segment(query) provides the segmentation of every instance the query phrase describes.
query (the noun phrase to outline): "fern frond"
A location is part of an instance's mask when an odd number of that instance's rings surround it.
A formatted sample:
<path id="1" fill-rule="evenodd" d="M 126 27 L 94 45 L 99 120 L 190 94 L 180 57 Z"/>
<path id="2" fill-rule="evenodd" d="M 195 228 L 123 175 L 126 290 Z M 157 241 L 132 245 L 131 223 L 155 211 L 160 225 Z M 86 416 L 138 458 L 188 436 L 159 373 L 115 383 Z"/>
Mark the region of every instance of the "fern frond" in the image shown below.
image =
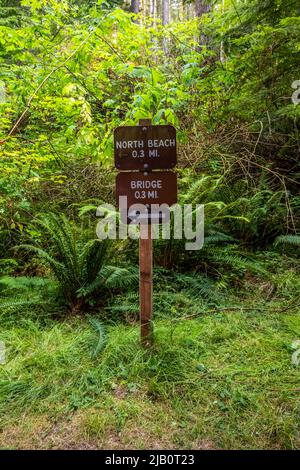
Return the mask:
<path id="1" fill-rule="evenodd" d="M 183 203 L 202 203 L 205 199 L 207 194 L 211 193 L 215 188 L 217 182 L 212 179 L 211 176 L 203 176 L 190 184 L 186 194 L 183 197 Z"/>
<path id="2" fill-rule="evenodd" d="M 104 264 L 106 256 L 108 245 L 106 240 L 93 239 L 87 242 L 84 246 L 79 256 L 79 260 L 83 279 L 85 279 L 87 283 L 93 282 L 96 278 L 101 269 Z"/>
<path id="3" fill-rule="evenodd" d="M 53 251 L 57 253 L 59 259 L 64 265 L 69 276 L 69 281 L 72 283 L 80 283 L 80 274 L 79 265 L 77 257 L 76 240 L 76 230 L 71 225 L 67 218 L 63 214 L 59 215 L 50 213 L 50 214 L 45 215 L 40 219 L 37 222 L 44 230 L 47 233 L 53 244 Z"/>
<path id="4" fill-rule="evenodd" d="M 108 306 L 106 310 L 112 313 L 122 314 L 120 313 L 129 314 L 134 314 L 138 313 L 140 308 L 138 300 L 135 302 L 129 302 L 123 301 L 122 303 L 111 305 L 113 306 Z"/>
<path id="5" fill-rule="evenodd" d="M 276 238 L 274 244 L 276 246 L 280 245 L 285 244 L 296 246 L 300 246 L 300 235 L 281 235 Z"/>
<path id="6" fill-rule="evenodd" d="M 57 261 L 43 249 L 35 246 L 33 245 L 25 244 L 21 244 L 16 247 L 18 250 L 18 248 L 23 249 L 34 252 L 35 253 L 39 256 L 46 261 L 53 270 L 56 276 L 59 280 L 63 279 L 66 275 L 66 271 L 64 265 L 61 263 Z"/>
<path id="7" fill-rule="evenodd" d="M 131 288 L 137 285 L 139 280 L 139 274 L 138 269 L 134 267 L 124 268 L 109 266 L 109 265 L 102 268 L 101 274 L 105 279 L 105 284 L 107 288 Z"/>
<path id="8" fill-rule="evenodd" d="M 91 213 L 96 214 L 97 207 L 96 205 L 88 204 L 90 205 L 81 206 L 78 212 L 79 217 L 81 217 L 88 213 Z"/>
<path id="9" fill-rule="evenodd" d="M 204 246 L 214 244 L 214 245 L 218 244 L 227 243 L 231 243 L 236 241 L 232 236 L 225 234 L 221 232 L 216 232 L 214 233 L 213 233 L 204 237 Z"/>
<path id="10" fill-rule="evenodd" d="M 107 340 L 106 332 L 103 324 L 98 319 L 91 317 L 90 316 L 89 321 L 89 322 L 98 335 L 98 340 L 96 345 L 94 349 L 92 350 L 91 355 L 92 358 L 96 358 L 99 354 L 101 352 L 102 352 L 105 347 Z"/>
<path id="11" fill-rule="evenodd" d="M 224 264 L 236 268 L 262 274 L 263 275 L 267 275 L 267 271 L 260 265 L 256 262 L 254 262 L 235 253 L 230 253 L 219 250 L 214 249 L 212 252 L 208 252 L 208 258 L 213 262 L 217 263 L 221 265 Z"/>
<path id="12" fill-rule="evenodd" d="M 207 300 L 216 300 L 219 296 L 214 284 L 208 277 L 199 274 L 195 274 L 194 276 L 187 275 L 181 274 L 175 275 L 176 283 L 181 286 L 182 290 L 188 293 L 195 298 L 204 298 Z"/>
<path id="13" fill-rule="evenodd" d="M 22 307 L 27 307 L 38 306 L 49 305 L 50 300 L 45 300 L 40 298 L 40 297 L 33 298 L 31 297 L 30 299 L 26 298 L 15 299 L 11 300 L 5 300 L 0 302 L 0 307 L 1 311 L 13 309 L 14 310 L 18 309 L 18 310 Z"/>

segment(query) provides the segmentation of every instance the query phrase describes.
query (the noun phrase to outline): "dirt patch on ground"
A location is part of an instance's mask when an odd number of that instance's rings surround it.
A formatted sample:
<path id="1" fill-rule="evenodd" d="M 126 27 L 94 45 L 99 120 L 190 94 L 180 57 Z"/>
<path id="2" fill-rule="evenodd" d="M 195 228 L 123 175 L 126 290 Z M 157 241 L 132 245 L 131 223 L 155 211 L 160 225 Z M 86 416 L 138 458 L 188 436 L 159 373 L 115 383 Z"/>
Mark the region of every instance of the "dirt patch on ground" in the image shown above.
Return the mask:
<path id="1" fill-rule="evenodd" d="M 105 449 L 109 450 L 162 449 L 175 449 L 181 448 L 173 442 L 173 436 L 179 429 L 165 429 L 164 432 L 156 433 L 155 429 L 152 425 L 147 426 L 146 420 L 143 424 L 130 420 L 119 433 L 109 422 L 96 436 L 87 435 L 86 424 L 87 420 L 91 415 L 95 415 L 95 410 L 85 410 L 75 413 L 70 417 L 55 421 L 51 418 L 45 415 L 41 416 L 24 416 L 22 422 L 10 427 L 5 427 L 0 434 L 0 449 L 62 449 L 71 450 L 75 449 L 84 450 L 90 450 Z M 210 440 L 199 440 L 193 444 L 192 448 L 208 450 L 215 448 Z M 98 410 L 99 416 L 102 412 Z"/>

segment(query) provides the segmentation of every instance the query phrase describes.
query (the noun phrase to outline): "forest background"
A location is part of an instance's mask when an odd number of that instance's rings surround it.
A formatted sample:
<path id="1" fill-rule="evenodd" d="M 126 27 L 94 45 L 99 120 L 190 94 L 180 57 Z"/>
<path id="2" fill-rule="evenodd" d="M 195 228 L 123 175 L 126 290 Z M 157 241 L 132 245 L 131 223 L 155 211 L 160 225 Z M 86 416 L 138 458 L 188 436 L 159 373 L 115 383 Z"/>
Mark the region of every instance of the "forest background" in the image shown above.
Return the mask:
<path id="1" fill-rule="evenodd" d="M 299 349 L 300 333 L 299 228 L 300 2 L 288 0 L 158 1 L 110 1 L 0 0 L 0 204 L 0 380 L 1 448 L 299 448 Z M 159 240 L 154 242 L 154 321 L 156 340 L 153 351 L 142 351 L 138 339 L 138 243 L 133 240 L 113 240 L 102 242 L 96 239 L 96 207 L 104 203 L 114 203 L 113 129 L 120 125 L 136 125 L 142 118 L 151 118 L 154 124 L 172 124 L 177 128 L 179 199 L 180 204 L 205 204 L 205 244 L 199 252 L 185 251 L 185 240 Z"/>

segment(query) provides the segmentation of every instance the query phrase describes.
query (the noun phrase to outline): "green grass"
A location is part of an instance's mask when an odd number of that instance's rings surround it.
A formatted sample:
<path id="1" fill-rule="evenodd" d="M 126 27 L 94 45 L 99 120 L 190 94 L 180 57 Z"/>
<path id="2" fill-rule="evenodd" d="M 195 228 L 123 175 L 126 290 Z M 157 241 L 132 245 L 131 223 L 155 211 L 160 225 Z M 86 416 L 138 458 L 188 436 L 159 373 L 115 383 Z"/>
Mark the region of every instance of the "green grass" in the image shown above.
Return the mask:
<path id="1" fill-rule="evenodd" d="M 78 442 L 91 440 L 97 446 L 108 446 L 109 439 L 118 440 L 120 449 L 125 446 L 134 447 L 154 446 L 162 441 L 168 447 L 190 448 L 209 441 L 212 448 L 295 448 L 299 446 L 299 370 L 291 364 L 291 342 L 300 336 L 300 317 L 296 314 L 266 313 L 254 312 L 250 314 L 235 312 L 220 313 L 176 322 L 162 320 L 155 322 L 156 343 L 153 351 L 144 351 L 139 347 L 138 326 L 115 325 L 108 328 L 108 341 L 106 347 L 94 360 L 91 354 L 98 340 L 88 321 L 81 319 L 53 324 L 43 328 L 31 321 L 24 322 L 23 327 L 13 327 L 1 332 L 1 338 L 8 346 L 8 364 L 1 366 L 0 405 L 2 434 L 1 447 L 34 445 L 29 438 L 26 422 L 38 417 L 47 417 L 48 425 L 70 421 L 70 439 L 74 420 L 81 416 L 76 428 Z M 17 429 L 19 438 L 12 444 L 9 436 Z M 50 437 L 38 445 L 51 447 L 52 431 Z M 140 432 L 146 442 L 135 441 Z M 53 446 L 61 447 L 65 445 L 63 439 Z M 55 439 L 59 439 L 59 429 Z"/>
<path id="2" fill-rule="evenodd" d="M 288 268 L 284 263 L 276 274 L 275 266 L 269 265 L 268 279 L 246 276 L 237 289 L 220 291 L 222 303 L 198 297 L 194 288 L 177 290 L 172 282 L 161 281 L 161 291 L 155 289 L 155 345 L 152 350 L 143 350 L 139 344 L 139 327 L 136 321 L 137 300 L 134 292 L 119 296 L 109 302 L 108 308 L 84 317 L 54 316 L 42 305 L 2 308 L 0 338 L 7 346 L 7 363 L 0 366 L 0 448 L 96 448 L 127 449 L 154 448 L 255 449 L 294 449 L 300 447 L 300 366 L 291 365 L 292 342 L 300 338 L 299 280 L 294 264 Z"/>

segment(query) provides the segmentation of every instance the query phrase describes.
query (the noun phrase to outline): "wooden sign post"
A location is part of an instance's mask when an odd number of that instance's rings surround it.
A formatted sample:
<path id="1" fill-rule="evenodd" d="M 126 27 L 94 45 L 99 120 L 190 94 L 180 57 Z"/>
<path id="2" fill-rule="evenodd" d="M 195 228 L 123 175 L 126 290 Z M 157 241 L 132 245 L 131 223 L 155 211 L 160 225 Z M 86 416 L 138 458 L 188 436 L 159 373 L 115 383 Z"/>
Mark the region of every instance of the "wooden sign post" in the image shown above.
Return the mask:
<path id="1" fill-rule="evenodd" d="M 153 343 L 153 328 L 152 324 L 153 302 L 153 254 L 152 231 L 151 222 L 145 225 L 140 223 L 139 257 L 139 267 L 140 275 L 139 284 L 140 312 L 141 342 L 144 347 L 150 347 Z M 151 125 L 151 120 L 140 120 L 138 125 L 143 126 Z"/>
<path id="2" fill-rule="evenodd" d="M 142 224 L 140 226 L 139 255 L 139 264 L 140 278 L 139 282 L 140 308 L 141 340 L 143 346 L 148 347 L 153 344 L 152 311 L 153 311 L 153 280 L 152 276 L 153 264 L 153 250 L 151 229 L 152 227 L 150 223 L 146 225 Z"/>
<path id="3" fill-rule="evenodd" d="M 144 214 L 134 215 L 125 211 L 125 215 L 121 213 L 121 220 L 125 223 L 132 223 L 135 219 L 140 226 L 139 255 L 139 267 L 140 277 L 139 281 L 141 342 L 144 347 L 150 347 L 153 343 L 153 332 L 152 321 L 153 299 L 152 293 L 153 287 L 152 272 L 153 268 L 152 243 L 152 223 L 162 223 L 163 219 L 154 207 L 164 204 L 171 205 L 177 202 L 177 179 L 175 173 L 168 171 L 151 171 L 161 169 L 165 170 L 173 168 L 176 164 L 176 131 L 174 127 L 166 125 L 160 126 L 152 126 L 150 119 L 141 119 L 138 126 L 128 126 L 118 127 L 114 133 L 115 165 L 117 169 L 121 170 L 116 179 L 116 196 L 118 206 L 121 196 L 126 196 L 128 203 L 128 207 L 141 204 L 148 208 Z"/>

